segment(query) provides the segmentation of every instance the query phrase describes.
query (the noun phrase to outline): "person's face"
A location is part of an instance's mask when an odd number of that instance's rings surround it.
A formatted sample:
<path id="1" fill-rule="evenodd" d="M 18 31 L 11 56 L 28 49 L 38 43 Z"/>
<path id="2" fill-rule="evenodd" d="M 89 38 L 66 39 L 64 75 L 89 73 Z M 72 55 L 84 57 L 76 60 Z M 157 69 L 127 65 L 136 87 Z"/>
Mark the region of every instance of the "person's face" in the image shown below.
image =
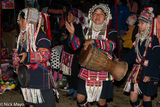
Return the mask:
<path id="1" fill-rule="evenodd" d="M 144 21 L 139 21 L 138 28 L 139 26 L 139 31 L 144 31 L 146 28 L 147 27 L 147 23 L 143 22 Z"/>
<path id="2" fill-rule="evenodd" d="M 68 14 L 68 22 L 74 22 L 75 18 L 75 16 L 73 16 L 73 15 L 70 11 Z"/>
<path id="3" fill-rule="evenodd" d="M 24 19 L 20 17 L 20 18 L 19 22 L 20 30 L 24 30 L 26 28 L 26 24 Z"/>
<path id="4" fill-rule="evenodd" d="M 96 24 L 102 24 L 103 23 L 105 19 L 105 15 L 101 9 L 97 9 L 92 15 L 92 21 Z"/>

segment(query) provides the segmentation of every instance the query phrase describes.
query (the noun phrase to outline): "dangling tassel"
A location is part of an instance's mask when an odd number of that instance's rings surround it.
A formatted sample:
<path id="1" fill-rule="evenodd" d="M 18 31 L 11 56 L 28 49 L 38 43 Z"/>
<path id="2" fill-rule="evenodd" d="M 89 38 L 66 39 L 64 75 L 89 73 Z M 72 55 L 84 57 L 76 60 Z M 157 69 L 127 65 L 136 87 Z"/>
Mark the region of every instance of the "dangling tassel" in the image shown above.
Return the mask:
<path id="1" fill-rule="evenodd" d="M 22 93 L 25 101 L 31 103 L 38 104 L 39 103 L 43 103 L 44 101 L 42 94 L 40 90 L 41 89 L 37 89 L 25 88 L 21 88 Z"/>
<path id="2" fill-rule="evenodd" d="M 143 93 L 142 92 L 139 87 L 138 84 L 139 83 L 134 83 L 134 92 L 139 94 Z"/>
<path id="3" fill-rule="evenodd" d="M 131 86 L 131 82 L 127 82 L 125 85 L 125 86 L 123 90 L 126 92 L 130 92 Z"/>
<path id="4" fill-rule="evenodd" d="M 98 87 L 98 86 L 91 87 L 93 86 L 86 86 L 87 98 L 88 103 L 89 102 L 98 101 L 100 97 L 102 89 L 102 86 Z"/>

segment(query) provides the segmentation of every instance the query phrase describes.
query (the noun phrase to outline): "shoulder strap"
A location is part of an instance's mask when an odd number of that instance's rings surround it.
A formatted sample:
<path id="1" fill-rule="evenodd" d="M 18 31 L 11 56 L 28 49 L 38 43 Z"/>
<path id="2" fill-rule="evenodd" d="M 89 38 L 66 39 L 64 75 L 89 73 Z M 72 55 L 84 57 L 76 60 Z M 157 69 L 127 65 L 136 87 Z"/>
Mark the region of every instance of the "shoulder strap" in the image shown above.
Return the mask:
<path id="1" fill-rule="evenodd" d="M 145 60 L 145 57 L 147 53 L 147 51 L 149 47 L 151 41 L 152 41 L 154 33 L 154 20 L 153 18 L 152 26 L 151 35 L 150 36 L 150 40 L 147 45 L 148 45 L 145 50 L 143 55 L 142 57 L 141 64 L 142 62 L 143 61 Z"/>

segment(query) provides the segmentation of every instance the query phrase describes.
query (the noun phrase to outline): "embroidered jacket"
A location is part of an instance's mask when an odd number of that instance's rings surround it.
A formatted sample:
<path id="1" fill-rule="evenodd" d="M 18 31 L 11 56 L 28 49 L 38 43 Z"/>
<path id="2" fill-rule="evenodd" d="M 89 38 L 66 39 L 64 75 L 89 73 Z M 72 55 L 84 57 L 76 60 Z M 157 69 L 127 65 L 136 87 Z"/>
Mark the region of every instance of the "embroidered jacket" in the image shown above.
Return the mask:
<path id="1" fill-rule="evenodd" d="M 35 52 L 27 52 L 27 59 L 25 61 L 26 64 L 29 69 L 30 73 L 30 81 L 29 88 L 34 88 L 43 89 L 50 88 L 50 77 L 49 73 L 48 64 L 49 63 L 48 61 L 50 57 L 50 50 L 49 52 L 50 46 L 50 41 L 45 34 L 40 31 L 38 34 L 36 41 L 36 43 L 37 51 Z M 19 63 L 17 60 L 18 54 L 23 53 L 21 52 L 26 52 L 25 45 L 22 49 L 22 45 L 24 44 L 20 44 L 20 46 L 18 50 L 18 52 L 13 53 L 13 67 L 18 67 Z"/>
<path id="2" fill-rule="evenodd" d="M 94 44 L 93 45 L 98 48 L 104 50 L 106 52 L 110 53 L 110 55 L 115 48 L 116 47 L 114 42 L 110 40 L 105 39 L 107 40 L 102 40 L 94 39 Z M 72 39 L 73 40 L 69 41 L 70 45 L 73 49 L 74 50 L 81 49 L 83 45 L 82 45 L 85 41 L 80 40 L 79 36 L 76 36 L 79 34 L 74 34 Z M 89 71 L 87 70 L 81 70 L 84 68 L 80 68 L 82 69 L 80 70 L 84 72 L 80 72 L 79 77 L 82 79 L 86 79 L 91 77 L 83 77 L 81 76 L 85 76 L 83 75 L 87 76 L 85 75 L 87 71 L 88 73 L 90 70 Z M 110 80 L 112 79 L 113 81 L 113 76 L 112 78 L 109 73 L 109 76 L 107 73 L 104 78 L 106 78 L 103 80 L 107 80 L 105 81 Z M 85 34 L 83 30 L 83 35 L 85 38 Z M 92 71 L 96 73 L 95 74 L 96 76 L 98 72 Z M 99 72 L 101 72 L 100 70 Z"/>
<path id="3" fill-rule="evenodd" d="M 157 55 L 157 53 L 154 48 L 155 46 L 159 44 L 158 41 L 157 37 L 154 35 L 151 42 L 150 43 L 148 48 L 146 52 L 146 55 L 143 59 L 142 57 L 140 58 L 138 58 L 137 55 L 143 56 L 145 49 L 146 49 L 145 44 L 146 41 L 144 41 L 141 43 L 139 42 L 137 43 L 138 47 L 138 52 L 135 51 L 135 45 L 128 54 L 123 58 L 122 59 L 122 60 L 127 61 L 129 65 L 136 64 L 140 64 L 141 66 L 141 78 L 142 80 L 144 76 L 148 76 L 153 78 L 157 78 L 158 74 L 157 76 L 157 73 L 153 72 L 156 71 L 153 69 L 158 69 L 158 65 L 156 64 L 151 64 L 156 62 L 154 62 L 156 56 L 157 59 L 156 53 Z M 141 61 L 139 61 L 139 59 L 143 60 Z"/>
<path id="4" fill-rule="evenodd" d="M 110 40 L 100 40 L 94 39 L 94 44 L 92 45 L 96 46 L 96 47 L 101 49 L 107 52 L 111 52 L 110 53 L 114 50 L 116 46 L 114 42 Z M 74 34 L 72 40 L 71 39 L 70 43 L 74 50 L 80 49 L 79 48 L 84 41 L 82 43 L 79 38 L 79 37 L 76 36 L 78 35 Z"/>

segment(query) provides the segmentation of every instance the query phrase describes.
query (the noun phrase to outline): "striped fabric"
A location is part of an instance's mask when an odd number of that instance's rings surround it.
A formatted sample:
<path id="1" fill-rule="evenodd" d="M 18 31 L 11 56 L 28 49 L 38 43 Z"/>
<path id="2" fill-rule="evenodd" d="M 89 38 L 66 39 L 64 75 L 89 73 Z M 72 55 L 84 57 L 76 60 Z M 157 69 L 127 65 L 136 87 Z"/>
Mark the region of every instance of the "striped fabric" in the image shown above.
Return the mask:
<path id="1" fill-rule="evenodd" d="M 111 52 L 115 49 L 116 45 L 115 43 L 110 40 L 105 41 L 107 40 L 94 40 L 94 46 L 96 46 L 96 47 L 101 49 L 107 52 Z M 80 47 L 80 39 L 74 35 L 74 36 L 70 42 L 70 43 L 75 51 L 77 49 Z"/>
<path id="2" fill-rule="evenodd" d="M 112 52 L 115 48 L 116 44 L 115 46 L 115 43 L 110 40 L 105 41 L 107 40 L 95 40 L 94 45 L 95 46 L 98 48 L 99 48 L 107 52 Z"/>
<path id="3" fill-rule="evenodd" d="M 45 48 L 41 48 L 36 52 L 29 52 L 28 55 L 29 55 L 28 60 L 30 63 L 38 63 L 45 62 L 49 59 L 50 59 L 51 56 L 49 50 Z"/>
<path id="4" fill-rule="evenodd" d="M 104 81 L 100 80 L 101 81 L 94 80 L 88 80 L 87 82 L 87 86 L 89 86 L 94 87 L 92 86 L 101 87 L 102 86 L 102 82 Z"/>
<path id="5" fill-rule="evenodd" d="M 134 83 L 139 83 L 140 81 L 141 70 L 141 66 L 136 64 L 135 65 L 134 63 L 133 68 L 128 78 L 128 81 Z"/>
<path id="6" fill-rule="evenodd" d="M 80 39 L 78 37 L 74 36 L 73 36 L 72 40 L 70 42 L 73 47 L 74 50 L 78 49 L 80 46 Z"/>
<path id="7" fill-rule="evenodd" d="M 84 68 L 81 68 L 79 75 L 80 78 L 84 80 L 95 80 L 100 81 L 98 80 L 106 81 L 113 80 L 113 76 L 109 73 L 104 71 L 94 71 L 88 70 Z"/>

